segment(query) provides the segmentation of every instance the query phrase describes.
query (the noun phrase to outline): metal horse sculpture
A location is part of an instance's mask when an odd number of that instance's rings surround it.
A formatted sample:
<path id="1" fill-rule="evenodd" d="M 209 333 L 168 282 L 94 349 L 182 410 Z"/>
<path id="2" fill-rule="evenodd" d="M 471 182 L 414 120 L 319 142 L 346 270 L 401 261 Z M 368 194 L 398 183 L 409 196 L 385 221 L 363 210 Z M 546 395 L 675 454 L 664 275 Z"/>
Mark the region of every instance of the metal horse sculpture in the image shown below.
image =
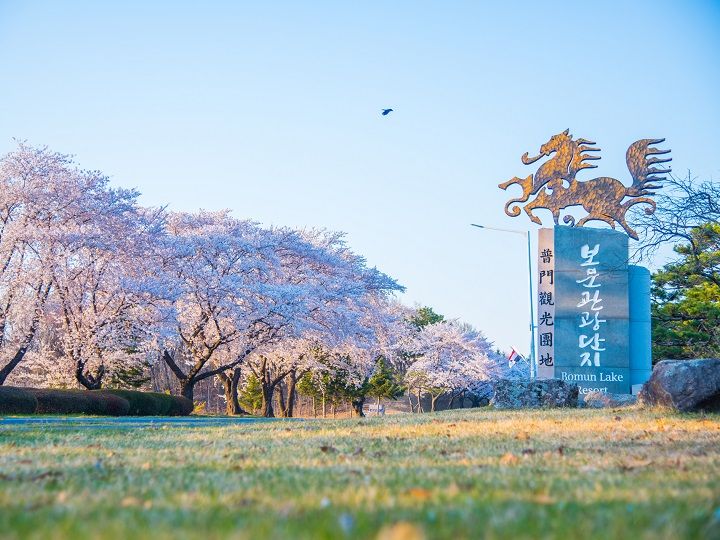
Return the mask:
<path id="1" fill-rule="evenodd" d="M 593 146 L 594 142 L 580 138 L 574 140 L 567 129 L 541 146 L 539 155 L 530 159 L 527 152 L 520 158 L 525 165 L 532 164 L 544 157 L 551 157 L 540 166 L 534 175 L 530 175 L 523 179 L 516 177 L 498 185 L 503 191 L 515 183 L 522 188 L 522 196 L 509 200 L 505 207 L 506 214 L 515 218 L 522 212 L 519 203 L 527 202 L 532 195 L 537 196 L 522 208 L 534 223 L 542 224 L 540 219 L 532 211 L 541 207 L 548 210 L 553 214 L 554 223 L 558 224 L 561 210 L 574 206 L 582 206 L 588 215 L 576 222 L 572 215 L 563 216 L 563 223 L 572 226 L 582 226 L 591 220 L 603 221 L 615 229 L 615 223 L 619 223 L 631 238 L 638 239 L 637 233 L 628 225 L 625 215 L 634 204 L 644 203 L 650 206 L 644 210 L 649 214 L 655 212 L 655 202 L 647 196 L 661 187 L 657 182 L 665 179 L 663 175 L 669 173 L 672 169 L 652 165 L 670 162 L 671 158 L 654 156 L 668 154 L 671 150 L 660 150 L 649 145 L 661 143 L 666 139 L 642 139 L 631 144 L 626 153 L 626 162 L 633 181 L 630 187 L 611 177 L 599 177 L 579 182 L 575 177 L 581 170 L 598 166 L 587 162 L 600 159 L 595 153 L 602 149 Z"/>

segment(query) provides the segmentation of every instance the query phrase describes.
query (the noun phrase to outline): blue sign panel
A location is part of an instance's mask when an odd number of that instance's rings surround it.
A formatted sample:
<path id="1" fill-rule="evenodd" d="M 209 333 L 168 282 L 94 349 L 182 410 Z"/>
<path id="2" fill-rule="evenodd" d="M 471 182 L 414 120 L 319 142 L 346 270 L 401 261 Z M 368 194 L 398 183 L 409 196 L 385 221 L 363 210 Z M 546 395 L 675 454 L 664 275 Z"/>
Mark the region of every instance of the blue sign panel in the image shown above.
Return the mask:
<path id="1" fill-rule="evenodd" d="M 628 238 L 625 234 L 610 230 L 558 226 L 554 230 L 554 319 L 553 323 L 554 377 L 579 384 L 582 394 L 595 390 L 610 393 L 630 393 L 629 349 L 628 264 Z"/>

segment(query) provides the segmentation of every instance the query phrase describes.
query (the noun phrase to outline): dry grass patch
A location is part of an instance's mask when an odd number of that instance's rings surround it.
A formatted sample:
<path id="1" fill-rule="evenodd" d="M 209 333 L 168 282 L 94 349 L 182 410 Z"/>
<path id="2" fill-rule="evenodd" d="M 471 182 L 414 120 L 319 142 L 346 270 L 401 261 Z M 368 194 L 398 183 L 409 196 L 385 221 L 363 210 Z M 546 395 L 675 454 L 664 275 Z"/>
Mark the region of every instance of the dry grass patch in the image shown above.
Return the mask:
<path id="1" fill-rule="evenodd" d="M 720 416 L 670 415 L 662 412 L 625 409 L 515 412 L 479 410 L 362 419 L 244 424 L 224 427 L 136 428 L 0 427 L 0 529 L 7 538 L 122 538 L 144 536 L 159 538 L 386 538 L 395 531 L 414 531 L 428 538 L 699 538 L 720 537 Z"/>

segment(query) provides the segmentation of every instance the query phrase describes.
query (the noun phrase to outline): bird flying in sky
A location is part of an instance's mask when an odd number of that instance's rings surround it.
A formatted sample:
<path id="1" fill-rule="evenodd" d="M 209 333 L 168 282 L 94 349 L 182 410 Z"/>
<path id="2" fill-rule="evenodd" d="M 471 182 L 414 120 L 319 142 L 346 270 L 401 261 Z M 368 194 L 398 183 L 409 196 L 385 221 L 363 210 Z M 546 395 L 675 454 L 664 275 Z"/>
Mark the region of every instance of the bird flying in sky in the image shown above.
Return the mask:
<path id="1" fill-rule="evenodd" d="M 390 112 L 393 112 L 393 109 L 391 108 L 387 108 L 389 109 L 383 109 L 381 113 L 383 116 L 387 116 Z"/>

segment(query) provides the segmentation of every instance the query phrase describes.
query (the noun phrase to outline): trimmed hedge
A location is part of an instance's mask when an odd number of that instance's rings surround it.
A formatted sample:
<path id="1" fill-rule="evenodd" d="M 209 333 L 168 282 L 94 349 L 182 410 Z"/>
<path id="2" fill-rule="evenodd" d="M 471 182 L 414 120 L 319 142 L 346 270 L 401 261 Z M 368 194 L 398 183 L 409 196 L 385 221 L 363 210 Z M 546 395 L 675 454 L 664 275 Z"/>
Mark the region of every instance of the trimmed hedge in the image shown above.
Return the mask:
<path id="1" fill-rule="evenodd" d="M 127 415 L 130 409 L 130 405 L 128 401 L 116 395 L 104 395 L 99 393 L 82 390 L 44 389 L 25 389 L 37 398 L 38 406 L 36 412 L 40 414 L 83 414 L 92 415 L 123 416 Z"/>
<path id="2" fill-rule="evenodd" d="M 194 408 L 194 405 L 192 401 L 182 396 L 177 396 L 168 394 L 151 392 L 150 394 L 160 401 L 161 405 L 161 415 L 172 416 L 187 416 L 191 414 Z"/>
<path id="3" fill-rule="evenodd" d="M 154 399 L 149 393 L 129 390 L 111 389 L 101 389 L 92 392 L 102 395 L 112 395 L 126 400 L 129 404 L 129 409 L 127 414 L 131 416 L 156 416 L 160 415 L 160 408 L 158 400 Z"/>
<path id="4" fill-rule="evenodd" d="M 31 393 L 24 389 L 20 388 L 0 386 L 0 414 L 32 414 L 36 412 L 38 406 L 38 402 L 35 396 Z"/>
<path id="5" fill-rule="evenodd" d="M 97 404 L 96 412 L 91 412 L 87 414 L 93 414 L 111 416 L 125 416 L 129 414 L 130 405 L 128 401 L 118 396 L 112 395 L 98 396 L 93 396 L 93 397 Z"/>
<path id="6" fill-rule="evenodd" d="M 128 401 L 130 405 L 128 414 L 134 416 L 187 416 L 193 411 L 193 403 L 185 397 L 153 392 L 142 392 L 130 390 L 112 389 L 102 389 L 94 392 L 102 394 L 118 396 Z"/>
<path id="7" fill-rule="evenodd" d="M 38 402 L 38 407 L 36 411 L 39 414 L 77 414 L 86 413 L 89 408 L 89 399 L 79 391 L 75 392 L 66 390 L 50 389 L 38 389 L 28 388 L 27 391 L 33 394 L 36 398 Z"/>
<path id="8" fill-rule="evenodd" d="M 153 392 L 143 392 L 131 390 L 107 389 L 93 391 L 74 389 L 53 389 L 19 388 L 0 386 L 0 414 L 78 414 L 112 416 L 186 416 L 192 413 L 193 402 L 185 397 Z"/>

